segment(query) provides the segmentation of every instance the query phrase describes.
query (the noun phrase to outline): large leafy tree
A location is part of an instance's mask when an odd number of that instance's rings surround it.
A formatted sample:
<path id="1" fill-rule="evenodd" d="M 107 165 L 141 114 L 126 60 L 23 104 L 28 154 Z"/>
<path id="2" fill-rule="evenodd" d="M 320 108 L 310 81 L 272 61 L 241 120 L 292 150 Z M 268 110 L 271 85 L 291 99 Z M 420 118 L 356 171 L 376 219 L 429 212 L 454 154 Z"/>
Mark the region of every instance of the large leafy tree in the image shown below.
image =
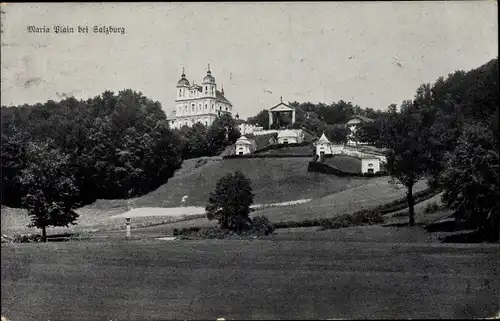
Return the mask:
<path id="1" fill-rule="evenodd" d="M 226 113 L 223 113 L 217 117 L 211 125 L 208 130 L 207 137 L 210 153 L 212 155 L 217 155 L 227 146 L 235 143 L 237 139 L 241 136 L 236 122 L 231 115 Z"/>
<path id="2" fill-rule="evenodd" d="M 26 194 L 22 199 L 22 205 L 28 212 L 31 217 L 31 222 L 30 226 L 42 229 L 42 240 L 46 242 L 46 228 L 49 226 L 67 226 L 71 224 L 75 225 L 78 215 L 74 210 L 78 204 L 78 189 L 75 183 L 74 177 L 74 173 L 72 169 L 69 156 L 62 153 L 57 149 L 50 147 L 48 143 L 29 143 L 26 151 L 27 167 L 22 170 L 19 180 Z"/>
<path id="3" fill-rule="evenodd" d="M 425 117 L 422 109 L 416 108 L 412 101 L 404 101 L 399 112 L 392 111 L 389 116 L 388 121 L 388 125 L 383 135 L 384 143 L 390 150 L 387 156 L 387 170 L 390 175 L 406 187 L 407 191 L 407 200 L 409 211 L 409 226 L 415 225 L 415 219 L 413 189 L 414 185 L 425 176 L 427 171 L 428 153 L 427 142 L 429 134 L 425 127 L 429 120 Z"/>
<path id="4" fill-rule="evenodd" d="M 251 226 L 251 221 L 249 217 L 250 205 L 253 204 L 253 194 L 250 180 L 240 171 L 235 171 L 224 176 L 217 182 L 215 191 L 211 193 L 206 208 L 207 218 L 210 220 L 217 219 L 221 228 L 239 231 Z"/>
<path id="5" fill-rule="evenodd" d="M 467 126 L 463 134 L 459 139 L 454 151 L 448 155 L 446 165 L 442 175 L 442 184 L 445 189 L 443 200 L 448 207 L 455 210 L 458 219 L 467 221 L 475 228 L 479 229 L 485 237 L 492 239 L 498 239 L 499 227 L 499 206 L 500 196 L 498 183 L 499 171 L 499 156 L 494 137 L 495 133 L 480 123 Z"/>
<path id="6" fill-rule="evenodd" d="M 269 110 L 265 109 L 259 112 L 256 116 L 250 117 L 247 120 L 248 123 L 251 124 L 258 126 L 262 126 L 264 130 L 270 129 L 269 128 L 269 116 L 268 111 Z"/>

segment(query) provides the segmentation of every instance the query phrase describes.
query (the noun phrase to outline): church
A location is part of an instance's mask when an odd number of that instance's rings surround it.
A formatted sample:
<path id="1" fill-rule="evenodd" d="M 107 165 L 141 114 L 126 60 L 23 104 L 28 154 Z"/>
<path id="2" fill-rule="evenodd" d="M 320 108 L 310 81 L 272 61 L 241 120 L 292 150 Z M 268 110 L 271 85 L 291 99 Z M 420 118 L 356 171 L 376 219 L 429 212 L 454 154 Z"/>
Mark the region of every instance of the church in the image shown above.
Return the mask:
<path id="1" fill-rule="evenodd" d="M 175 108 L 166 113 L 171 128 L 180 128 L 184 126 L 191 126 L 198 122 L 206 126 L 210 126 L 217 116 L 223 113 L 227 113 L 232 114 L 233 110 L 233 106 L 229 100 L 224 97 L 224 89 L 218 90 L 216 81 L 210 70 L 210 65 L 208 65 L 207 74 L 203 79 L 201 85 L 189 82 L 185 74 L 184 69 L 180 79 L 177 83 L 176 92 Z"/>

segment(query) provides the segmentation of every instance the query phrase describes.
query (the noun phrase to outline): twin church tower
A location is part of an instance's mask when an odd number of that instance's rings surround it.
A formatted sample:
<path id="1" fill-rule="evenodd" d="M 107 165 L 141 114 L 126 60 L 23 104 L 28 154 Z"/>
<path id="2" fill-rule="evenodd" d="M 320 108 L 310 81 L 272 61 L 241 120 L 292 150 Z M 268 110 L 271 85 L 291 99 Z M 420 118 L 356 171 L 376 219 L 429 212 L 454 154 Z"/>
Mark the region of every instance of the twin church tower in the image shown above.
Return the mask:
<path id="1" fill-rule="evenodd" d="M 176 88 L 176 92 L 175 108 L 171 112 L 167 112 L 167 119 L 169 120 L 171 128 L 180 128 L 185 125 L 190 127 L 195 123 L 200 122 L 206 126 L 210 126 L 217 116 L 221 113 L 228 113 L 232 114 L 233 108 L 232 103 L 225 98 L 223 88 L 219 91 L 217 87 L 216 81 L 210 70 L 210 65 L 208 65 L 207 73 L 200 85 L 194 83 L 190 83 L 186 77 L 184 68 L 182 73 L 181 78 L 177 83 Z"/>

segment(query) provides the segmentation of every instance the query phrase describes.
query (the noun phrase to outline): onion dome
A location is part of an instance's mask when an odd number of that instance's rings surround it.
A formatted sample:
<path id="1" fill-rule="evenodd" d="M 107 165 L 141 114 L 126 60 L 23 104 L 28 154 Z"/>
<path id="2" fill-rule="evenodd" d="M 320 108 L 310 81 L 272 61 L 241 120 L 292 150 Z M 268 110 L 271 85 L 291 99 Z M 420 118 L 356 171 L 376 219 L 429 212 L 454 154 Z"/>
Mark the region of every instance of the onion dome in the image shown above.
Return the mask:
<path id="1" fill-rule="evenodd" d="M 211 75 L 210 64 L 208 66 L 207 74 L 203 79 L 202 85 L 203 84 L 215 84 L 215 78 Z"/>
<path id="2" fill-rule="evenodd" d="M 183 67 L 183 72 L 181 76 L 181 78 L 178 82 L 177 86 L 189 86 L 190 84 L 186 77 L 184 70 L 184 69 Z"/>

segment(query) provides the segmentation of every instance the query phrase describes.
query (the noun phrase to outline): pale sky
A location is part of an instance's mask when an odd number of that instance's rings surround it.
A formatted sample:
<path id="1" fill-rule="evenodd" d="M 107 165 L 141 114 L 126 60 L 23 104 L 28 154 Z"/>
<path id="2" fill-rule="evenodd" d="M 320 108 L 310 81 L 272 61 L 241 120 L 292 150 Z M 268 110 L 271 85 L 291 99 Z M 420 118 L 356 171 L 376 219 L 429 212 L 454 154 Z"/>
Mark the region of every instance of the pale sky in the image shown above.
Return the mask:
<path id="1" fill-rule="evenodd" d="M 223 84 L 226 96 L 243 119 L 254 115 L 259 111 L 276 105 L 282 95 L 284 101 L 317 102 L 331 103 L 342 99 L 365 108 L 385 109 L 389 104 L 412 98 L 417 87 L 424 82 L 431 82 L 458 69 L 471 70 L 498 56 L 498 22 L 496 1 L 462 1 L 458 2 L 379 2 L 171 3 L 93 3 L 30 4 L 14 3 L 3 4 L 1 62 L 1 105 L 43 102 L 49 99 L 59 100 L 65 95 L 86 99 L 110 90 L 115 91 L 131 88 L 161 103 L 164 109 L 173 109 L 177 82 L 184 66 L 188 80 L 201 83 L 209 63 L 219 88 Z M 56 25 L 89 26 L 89 34 L 34 34 L 27 31 L 29 25 L 52 27 Z M 125 34 L 92 34 L 93 25 L 125 27 Z"/>

